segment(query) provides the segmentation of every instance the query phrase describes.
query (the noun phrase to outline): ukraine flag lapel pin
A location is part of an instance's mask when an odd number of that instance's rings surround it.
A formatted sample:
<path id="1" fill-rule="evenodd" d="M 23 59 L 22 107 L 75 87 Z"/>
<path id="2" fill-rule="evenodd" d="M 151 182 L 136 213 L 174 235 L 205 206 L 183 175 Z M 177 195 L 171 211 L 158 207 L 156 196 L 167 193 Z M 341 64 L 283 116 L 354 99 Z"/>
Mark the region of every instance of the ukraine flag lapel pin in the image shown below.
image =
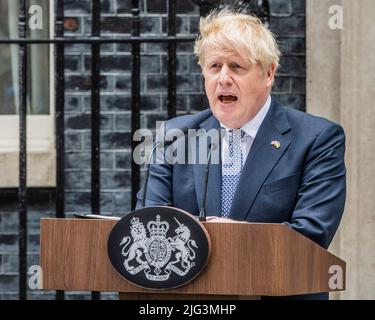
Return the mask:
<path id="1" fill-rule="evenodd" d="M 277 149 L 281 147 L 281 145 L 279 141 L 275 140 L 273 141 L 271 141 L 271 145 Z"/>

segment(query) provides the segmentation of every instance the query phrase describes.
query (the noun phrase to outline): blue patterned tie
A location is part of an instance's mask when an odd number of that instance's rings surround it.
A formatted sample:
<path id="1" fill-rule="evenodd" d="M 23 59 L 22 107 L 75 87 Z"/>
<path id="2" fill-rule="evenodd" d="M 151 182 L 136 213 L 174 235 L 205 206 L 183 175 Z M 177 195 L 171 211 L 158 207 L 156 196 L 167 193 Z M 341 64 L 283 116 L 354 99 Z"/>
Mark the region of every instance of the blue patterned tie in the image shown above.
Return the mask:
<path id="1" fill-rule="evenodd" d="M 238 129 L 229 130 L 229 140 L 227 152 L 223 155 L 222 168 L 222 217 L 229 217 L 232 202 L 240 176 L 243 166 L 243 155 L 241 149 L 241 139 L 245 134 L 244 130 Z"/>

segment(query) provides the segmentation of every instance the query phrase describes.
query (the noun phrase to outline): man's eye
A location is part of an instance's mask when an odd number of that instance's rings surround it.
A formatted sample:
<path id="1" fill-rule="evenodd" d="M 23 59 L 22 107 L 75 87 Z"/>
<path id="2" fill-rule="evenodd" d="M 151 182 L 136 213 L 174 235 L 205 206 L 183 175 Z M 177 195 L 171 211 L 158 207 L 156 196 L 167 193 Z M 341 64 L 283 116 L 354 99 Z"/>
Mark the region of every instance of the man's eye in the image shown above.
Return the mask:
<path id="1" fill-rule="evenodd" d="M 215 69 L 220 68 L 220 64 L 216 63 L 212 64 L 211 64 L 210 68 L 213 69 Z"/>
<path id="2" fill-rule="evenodd" d="M 231 66 L 232 69 L 237 69 L 241 68 L 241 66 L 235 63 L 234 62 Z"/>

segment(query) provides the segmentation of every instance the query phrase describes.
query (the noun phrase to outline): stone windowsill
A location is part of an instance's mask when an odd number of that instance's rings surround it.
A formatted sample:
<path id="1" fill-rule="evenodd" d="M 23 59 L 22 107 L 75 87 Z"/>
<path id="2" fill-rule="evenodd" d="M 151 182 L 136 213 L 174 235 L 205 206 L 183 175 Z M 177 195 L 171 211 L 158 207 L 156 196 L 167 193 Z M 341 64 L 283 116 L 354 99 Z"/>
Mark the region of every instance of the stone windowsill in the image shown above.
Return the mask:
<path id="1" fill-rule="evenodd" d="M 27 155 L 27 187 L 56 187 L 56 154 L 54 150 L 46 150 L 44 151 L 30 151 Z M 15 151 L 0 151 L 0 188 L 7 188 L 18 187 L 19 183 L 19 153 Z"/>

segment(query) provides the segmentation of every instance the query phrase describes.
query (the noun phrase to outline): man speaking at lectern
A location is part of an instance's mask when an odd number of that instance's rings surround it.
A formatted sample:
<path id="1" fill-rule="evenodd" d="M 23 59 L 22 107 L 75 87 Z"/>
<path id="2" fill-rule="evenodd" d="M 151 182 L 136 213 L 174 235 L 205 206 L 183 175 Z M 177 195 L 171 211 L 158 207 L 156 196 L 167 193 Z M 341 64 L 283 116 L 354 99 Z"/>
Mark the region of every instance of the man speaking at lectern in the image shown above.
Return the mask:
<path id="1" fill-rule="evenodd" d="M 200 21 L 200 35 L 195 44 L 195 52 L 198 56 L 205 82 L 205 88 L 210 108 L 197 114 L 179 117 L 169 120 L 166 125 L 166 130 L 173 128 L 214 129 L 226 128 L 219 147 L 221 160 L 217 165 L 210 165 L 205 206 L 208 216 L 216 216 L 220 219 L 241 220 L 251 222 L 284 223 L 327 249 L 338 227 L 344 208 L 346 192 L 346 171 L 344 162 L 345 136 L 341 126 L 327 120 L 283 106 L 270 95 L 279 61 L 280 53 L 274 36 L 258 19 L 252 16 L 224 9 L 218 12 L 214 12 Z M 205 166 L 193 164 L 151 164 L 144 205 L 170 205 L 198 215 L 204 189 L 203 174 Z M 303 296 L 317 299 L 328 298 L 328 294 Z M 140 191 L 138 198 L 143 197 Z"/>

